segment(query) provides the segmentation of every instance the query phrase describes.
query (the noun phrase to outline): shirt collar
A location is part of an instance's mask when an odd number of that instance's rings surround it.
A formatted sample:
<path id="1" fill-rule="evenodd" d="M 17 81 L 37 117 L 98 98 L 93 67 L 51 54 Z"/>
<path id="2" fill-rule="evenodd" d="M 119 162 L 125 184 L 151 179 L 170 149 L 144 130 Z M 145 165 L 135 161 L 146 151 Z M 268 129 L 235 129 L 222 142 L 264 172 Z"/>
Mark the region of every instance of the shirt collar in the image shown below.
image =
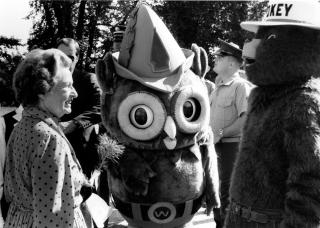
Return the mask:
<path id="1" fill-rule="evenodd" d="M 20 121 L 22 117 L 22 114 L 23 108 L 21 104 L 18 108 L 16 108 L 15 112 L 16 114 L 11 117 L 18 121 Z"/>
<path id="2" fill-rule="evenodd" d="M 25 107 L 22 113 L 22 117 L 26 116 L 37 119 L 41 119 L 43 121 L 51 127 L 57 131 L 61 134 L 64 135 L 60 127 L 59 126 L 59 119 L 51 114 L 35 106 Z"/>
<path id="3" fill-rule="evenodd" d="M 224 81 L 218 76 L 217 80 L 216 81 L 216 85 L 219 86 L 227 86 L 231 85 L 236 78 L 240 77 L 238 70 L 236 73 L 235 73 L 229 78 Z"/>

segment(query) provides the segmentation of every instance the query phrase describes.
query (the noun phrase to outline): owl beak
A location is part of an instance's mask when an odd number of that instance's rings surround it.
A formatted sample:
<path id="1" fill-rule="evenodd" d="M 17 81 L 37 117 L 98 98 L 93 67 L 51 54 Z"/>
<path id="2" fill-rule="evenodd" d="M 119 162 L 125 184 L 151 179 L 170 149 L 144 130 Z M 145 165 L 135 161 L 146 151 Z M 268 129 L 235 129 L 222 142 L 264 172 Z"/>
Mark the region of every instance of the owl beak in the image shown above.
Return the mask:
<path id="1" fill-rule="evenodd" d="M 175 148 L 177 143 L 176 136 L 176 126 L 172 117 L 170 116 L 168 116 L 165 123 L 164 130 L 164 131 L 167 135 L 167 137 L 162 140 L 167 148 L 167 149 L 171 150 Z"/>

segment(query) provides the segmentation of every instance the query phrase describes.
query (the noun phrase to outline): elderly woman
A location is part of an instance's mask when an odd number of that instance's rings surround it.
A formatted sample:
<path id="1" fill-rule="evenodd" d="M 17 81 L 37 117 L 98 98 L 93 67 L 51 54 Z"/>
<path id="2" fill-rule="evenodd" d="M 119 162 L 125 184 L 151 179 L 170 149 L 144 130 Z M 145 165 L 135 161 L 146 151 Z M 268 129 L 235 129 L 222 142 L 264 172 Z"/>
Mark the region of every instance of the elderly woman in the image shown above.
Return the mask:
<path id="1" fill-rule="evenodd" d="M 14 75 L 13 84 L 17 100 L 23 105 L 24 109 L 21 120 L 15 127 L 8 142 L 5 169 L 5 182 L 4 186 L 5 198 L 10 204 L 7 218 L 4 227 L 73 227 L 78 228 L 87 226 L 79 206 L 83 200 L 80 194 L 81 186 L 87 182 L 72 148 L 59 126 L 58 119 L 65 114 L 70 113 L 72 100 L 78 96 L 73 86 L 72 76 L 70 71 L 71 61 L 65 54 L 56 49 L 44 50 L 38 50 L 31 51 L 19 66 Z"/>

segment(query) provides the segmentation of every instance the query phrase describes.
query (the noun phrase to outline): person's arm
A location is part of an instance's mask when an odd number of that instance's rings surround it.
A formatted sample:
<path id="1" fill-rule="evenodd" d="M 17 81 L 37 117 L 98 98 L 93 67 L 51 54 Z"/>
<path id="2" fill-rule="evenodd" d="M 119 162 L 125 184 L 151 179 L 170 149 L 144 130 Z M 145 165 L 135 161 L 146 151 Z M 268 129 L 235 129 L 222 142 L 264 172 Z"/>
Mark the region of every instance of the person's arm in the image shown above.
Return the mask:
<path id="1" fill-rule="evenodd" d="M 3 177 L 4 170 L 5 156 L 6 147 L 5 136 L 5 122 L 3 117 L 0 117 L 0 200 L 4 200 L 3 197 L 4 175 Z M 4 221 L 3 219 L 1 207 L 0 208 L 0 227 L 3 227 Z"/>
<path id="2" fill-rule="evenodd" d="M 0 166 L 1 170 L 0 171 L 0 176 L 3 172 L 3 168 L 5 163 L 5 156 L 6 144 L 5 137 L 6 127 L 5 122 L 3 117 L 0 117 Z"/>
<path id="3" fill-rule="evenodd" d="M 223 129 L 223 137 L 231 137 L 239 135 L 241 132 L 242 127 L 245 121 L 246 115 L 246 114 L 247 113 L 243 112 L 238 117 L 232 124 L 227 127 Z"/>
<path id="4" fill-rule="evenodd" d="M 92 73 L 87 73 L 84 78 L 84 84 L 86 93 L 85 96 L 86 97 L 84 107 L 85 105 L 85 108 L 83 112 L 74 118 L 74 121 L 84 129 L 101 122 L 100 110 L 101 104 L 100 106 L 100 101 L 101 91 L 96 78 L 96 75 Z M 80 77 L 83 75 L 79 75 Z"/>
<path id="5" fill-rule="evenodd" d="M 207 79 L 205 79 L 205 84 L 207 88 L 208 92 L 209 101 L 210 107 L 212 104 L 212 99 L 213 93 L 215 89 L 215 84 Z"/>
<path id="6" fill-rule="evenodd" d="M 205 198 L 206 202 L 206 212 L 208 216 L 209 216 L 212 211 L 216 208 L 220 208 L 221 204 L 220 202 L 219 191 L 220 186 L 219 182 L 218 165 L 217 156 L 214 145 L 213 140 L 213 133 L 211 129 L 211 127 L 207 132 L 207 139 L 204 144 L 200 146 L 201 152 L 202 150 L 202 155 L 204 159 L 204 166 L 206 182 Z"/>
<path id="7" fill-rule="evenodd" d="M 85 93 L 80 95 L 81 97 L 81 104 L 82 112 L 71 120 L 60 122 L 61 127 L 66 135 L 80 128 L 85 129 L 93 125 L 97 124 L 101 122 L 100 105 L 100 99 L 101 91 L 98 84 L 95 74 L 85 72 L 77 71 L 75 77 L 82 77 L 78 80 L 81 87 L 80 91 L 76 92 Z"/>
<path id="8" fill-rule="evenodd" d="M 320 121 L 319 100 L 314 100 L 317 96 L 312 97 L 308 95 L 307 99 L 301 99 L 299 103 L 294 101 L 290 101 L 290 106 L 285 113 L 283 120 L 283 135 L 284 143 L 282 147 L 283 153 L 287 160 L 287 173 L 286 188 L 284 190 L 285 195 L 284 208 L 285 212 L 281 227 L 285 228 L 294 227 L 320 227 L 320 167 Z"/>
<path id="9" fill-rule="evenodd" d="M 231 137 L 236 136 L 240 134 L 246 118 L 246 113 L 248 105 L 248 99 L 251 89 L 251 87 L 245 82 L 238 85 L 235 92 L 235 104 L 237 112 L 237 119 L 230 125 L 222 129 L 222 137 Z"/>
<path id="10" fill-rule="evenodd" d="M 75 169 L 74 164 L 70 164 L 67 151 L 69 150 L 68 145 L 63 138 L 58 135 L 53 134 L 35 133 L 34 150 L 31 160 L 32 162 L 31 167 L 33 202 L 33 220 L 34 218 L 33 226 L 38 227 L 73 227 L 74 219 L 75 192 L 72 169 Z"/>

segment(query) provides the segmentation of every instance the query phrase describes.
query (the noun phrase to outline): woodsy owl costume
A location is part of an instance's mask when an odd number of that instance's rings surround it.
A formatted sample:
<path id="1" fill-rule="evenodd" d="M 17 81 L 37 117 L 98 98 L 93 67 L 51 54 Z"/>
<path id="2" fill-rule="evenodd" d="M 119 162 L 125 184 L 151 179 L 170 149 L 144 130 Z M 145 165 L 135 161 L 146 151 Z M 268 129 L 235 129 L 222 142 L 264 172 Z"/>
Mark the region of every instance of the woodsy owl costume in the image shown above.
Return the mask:
<path id="1" fill-rule="evenodd" d="M 249 228 L 253 227 L 276 228 L 320 228 L 320 222 L 320 15 L 320 2 L 316 0 L 274 0 L 269 2 L 266 16 L 262 22 L 241 22 L 241 28 L 255 33 L 255 39 L 244 45 L 244 56 L 255 57 L 255 62 L 246 65 L 246 71 L 249 81 L 256 85 L 249 97 L 248 104 L 247 119 L 244 126 L 242 140 L 237 160 L 234 167 L 230 190 L 231 203 L 226 221 L 226 228 Z"/>
<path id="2" fill-rule="evenodd" d="M 100 152 L 105 158 L 105 166 L 108 173 L 108 182 L 114 205 L 128 222 L 129 227 L 157 228 L 186 227 L 205 199 L 208 213 L 215 207 L 219 207 L 217 159 L 213 144 L 212 132 L 209 126 L 209 103 L 206 86 L 203 78 L 207 70 L 207 57 L 205 51 L 194 44 L 191 50 L 181 49 L 165 25 L 152 9 L 141 3 L 132 13 L 125 32 L 120 51 L 114 54 L 108 53 L 104 59 L 98 61 L 96 71 L 100 85 L 103 91 L 101 102 L 101 109 L 103 122 L 107 130 L 108 135 L 101 138 Z"/>

